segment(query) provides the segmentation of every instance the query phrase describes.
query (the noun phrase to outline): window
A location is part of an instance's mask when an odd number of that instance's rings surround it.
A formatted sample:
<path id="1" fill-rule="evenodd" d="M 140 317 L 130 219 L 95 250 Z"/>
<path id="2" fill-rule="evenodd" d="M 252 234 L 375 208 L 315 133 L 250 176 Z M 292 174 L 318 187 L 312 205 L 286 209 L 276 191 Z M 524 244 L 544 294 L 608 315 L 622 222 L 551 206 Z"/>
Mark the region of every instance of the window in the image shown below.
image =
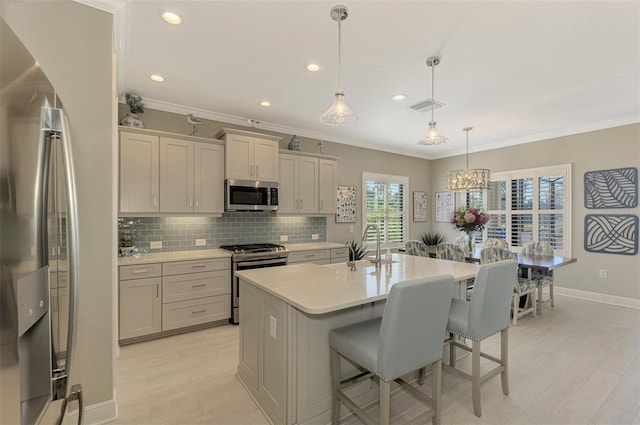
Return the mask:
<path id="1" fill-rule="evenodd" d="M 486 238 L 505 238 L 516 251 L 526 243 L 533 240 L 548 242 L 553 246 L 555 254 L 570 257 L 570 185 L 571 165 L 563 165 L 534 169 L 492 173 L 490 188 L 487 195 L 487 211 L 491 217 L 486 229 Z"/>
<path id="2" fill-rule="evenodd" d="M 363 184 L 364 192 L 363 201 L 364 227 L 368 224 L 376 224 L 380 230 L 381 243 L 388 247 L 400 247 L 404 245 L 408 231 L 407 194 L 409 193 L 408 186 L 409 181 L 408 177 L 377 174 L 363 172 Z M 376 234 L 372 231 L 368 231 L 366 240 L 367 244 L 376 242 Z"/>

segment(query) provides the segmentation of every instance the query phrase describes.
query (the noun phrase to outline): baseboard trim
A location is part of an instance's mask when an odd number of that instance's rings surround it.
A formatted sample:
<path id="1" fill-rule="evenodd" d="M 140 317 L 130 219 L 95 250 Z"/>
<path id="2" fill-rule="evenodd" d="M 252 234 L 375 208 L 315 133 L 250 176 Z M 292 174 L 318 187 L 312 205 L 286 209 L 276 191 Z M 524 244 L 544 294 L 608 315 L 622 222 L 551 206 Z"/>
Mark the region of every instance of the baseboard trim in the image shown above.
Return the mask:
<path id="1" fill-rule="evenodd" d="M 114 399 L 94 404 L 85 407 L 84 418 L 84 424 L 89 425 L 96 425 L 109 423 L 117 419 L 117 405 Z M 78 422 L 78 410 L 76 409 L 67 414 L 64 421 L 65 425 L 76 425 Z"/>
<path id="2" fill-rule="evenodd" d="M 607 304 L 640 310 L 640 299 L 636 299 L 611 295 L 560 287 L 554 285 L 554 294 L 574 298 L 592 301 Z"/>

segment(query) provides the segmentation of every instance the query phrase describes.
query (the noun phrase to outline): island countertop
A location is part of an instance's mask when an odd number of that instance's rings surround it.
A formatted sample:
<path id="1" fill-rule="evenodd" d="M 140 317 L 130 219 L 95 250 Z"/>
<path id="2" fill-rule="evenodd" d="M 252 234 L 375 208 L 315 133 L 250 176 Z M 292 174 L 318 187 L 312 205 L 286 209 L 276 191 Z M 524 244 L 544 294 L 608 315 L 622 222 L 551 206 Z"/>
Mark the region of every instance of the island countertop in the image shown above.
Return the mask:
<path id="1" fill-rule="evenodd" d="M 321 265 L 306 263 L 277 267 L 238 271 L 235 275 L 308 314 L 324 314 L 375 301 L 386 299 L 391 288 L 396 283 L 417 278 L 448 274 L 454 276 L 455 281 L 459 281 L 475 277 L 479 265 L 400 254 L 393 254 L 391 267 L 384 265 L 377 271 L 372 263 L 364 260 L 357 261 L 357 271 L 352 271 L 344 264 Z"/>

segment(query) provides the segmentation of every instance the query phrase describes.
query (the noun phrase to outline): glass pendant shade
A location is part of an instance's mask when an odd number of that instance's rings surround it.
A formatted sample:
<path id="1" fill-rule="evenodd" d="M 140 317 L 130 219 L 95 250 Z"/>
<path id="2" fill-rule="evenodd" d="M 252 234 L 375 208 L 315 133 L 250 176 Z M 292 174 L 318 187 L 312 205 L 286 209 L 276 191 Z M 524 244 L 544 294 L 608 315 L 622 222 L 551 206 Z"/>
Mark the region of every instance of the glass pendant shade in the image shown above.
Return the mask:
<path id="1" fill-rule="evenodd" d="M 335 126 L 343 126 L 352 124 L 358 121 L 358 117 L 352 112 L 344 100 L 344 93 L 338 90 L 335 94 L 335 100 L 329 109 L 321 115 L 320 119 L 325 124 Z"/>
<path id="2" fill-rule="evenodd" d="M 449 191 L 466 192 L 476 192 L 490 189 L 489 188 L 490 182 L 490 170 L 486 169 L 469 169 L 468 150 L 468 133 L 473 127 L 467 127 L 462 130 L 466 132 L 467 145 L 466 148 L 466 170 L 456 170 L 449 172 L 447 179 L 447 186 Z"/>
<path id="3" fill-rule="evenodd" d="M 321 115 L 320 119 L 322 123 L 333 126 L 344 126 L 352 124 L 358 121 L 358 117 L 353 113 L 344 100 L 344 93 L 341 89 L 341 22 L 348 17 L 348 12 L 345 6 L 334 6 L 331 10 L 330 17 L 338 23 L 338 63 L 337 78 L 338 88 L 335 93 L 335 99 L 330 108 Z"/>
<path id="4" fill-rule="evenodd" d="M 419 145 L 433 146 L 442 144 L 446 143 L 450 140 L 444 136 L 440 133 L 436 127 L 436 122 L 432 121 L 429 124 L 429 128 L 427 132 L 418 142 Z"/>

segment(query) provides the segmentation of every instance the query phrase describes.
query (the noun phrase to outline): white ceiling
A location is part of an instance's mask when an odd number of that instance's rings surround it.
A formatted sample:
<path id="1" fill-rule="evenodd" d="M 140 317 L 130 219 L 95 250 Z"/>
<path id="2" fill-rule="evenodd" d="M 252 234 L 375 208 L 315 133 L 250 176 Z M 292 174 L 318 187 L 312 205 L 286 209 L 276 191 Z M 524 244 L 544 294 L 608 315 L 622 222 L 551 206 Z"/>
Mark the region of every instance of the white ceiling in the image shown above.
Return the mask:
<path id="1" fill-rule="evenodd" d="M 351 127 L 328 127 L 319 122 L 319 116 L 331 105 L 337 84 L 337 24 L 328 16 L 334 1 L 193 1 L 83 0 L 88 3 L 117 13 L 118 92 L 139 94 L 148 107 L 247 125 L 247 118 L 259 121 L 258 128 L 433 159 L 462 154 L 466 150 L 463 127 L 474 126 L 469 138 L 471 152 L 626 124 L 640 121 L 640 1 L 344 1 L 350 12 L 342 27 L 342 84 L 346 101 L 360 119 Z M 426 130 L 430 115 L 409 109 L 410 105 L 431 97 L 431 69 L 424 64 L 427 57 L 438 54 L 443 60 L 435 69 L 435 99 L 445 105 L 434 111 L 438 129 L 451 139 L 446 146 L 428 147 L 415 144 Z M 182 25 L 169 26 L 159 16 L 167 9 L 182 16 Z M 309 61 L 321 64 L 321 71 L 311 74 L 304 68 Z M 155 72 L 167 78 L 165 83 L 154 83 L 147 77 Z M 408 94 L 406 101 L 394 102 L 390 97 L 398 92 Z M 273 104 L 269 109 L 257 105 L 264 98 Z"/>

